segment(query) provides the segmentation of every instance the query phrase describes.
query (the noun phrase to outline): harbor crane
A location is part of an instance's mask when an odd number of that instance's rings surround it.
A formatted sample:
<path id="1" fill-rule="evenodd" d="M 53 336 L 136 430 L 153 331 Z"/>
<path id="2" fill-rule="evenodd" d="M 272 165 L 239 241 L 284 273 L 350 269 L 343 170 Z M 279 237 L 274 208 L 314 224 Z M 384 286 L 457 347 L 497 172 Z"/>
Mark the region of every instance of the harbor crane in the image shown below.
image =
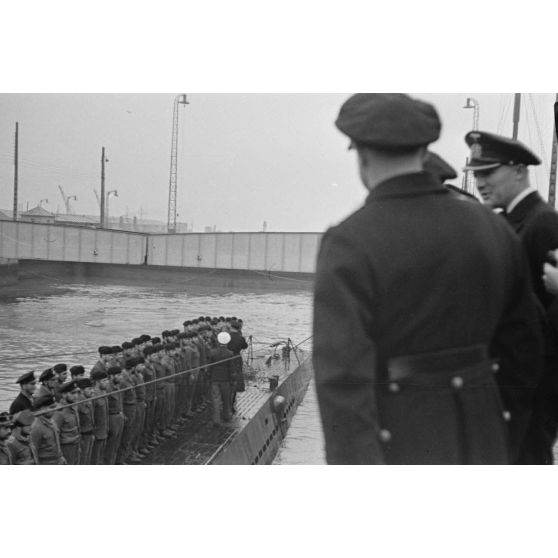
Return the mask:
<path id="1" fill-rule="evenodd" d="M 178 136 L 179 112 L 178 108 L 179 104 L 185 105 L 189 104 L 186 94 L 180 94 L 174 99 L 173 114 L 173 121 L 172 134 L 169 188 L 168 217 L 167 228 L 169 233 L 176 233 L 177 206 L 177 158 Z"/>
<path id="2" fill-rule="evenodd" d="M 66 214 L 70 214 L 72 213 L 71 209 L 70 200 L 72 199 L 76 201 L 77 201 L 77 196 L 73 195 L 67 196 L 64 191 L 61 185 L 58 185 L 62 198 L 64 202 L 66 213 Z"/>

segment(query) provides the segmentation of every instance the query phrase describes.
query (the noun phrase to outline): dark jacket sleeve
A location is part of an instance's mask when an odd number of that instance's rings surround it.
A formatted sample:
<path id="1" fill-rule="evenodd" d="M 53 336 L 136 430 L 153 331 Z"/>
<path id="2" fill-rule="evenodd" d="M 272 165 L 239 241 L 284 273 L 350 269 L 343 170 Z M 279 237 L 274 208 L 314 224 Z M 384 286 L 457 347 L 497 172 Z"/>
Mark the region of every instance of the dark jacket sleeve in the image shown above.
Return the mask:
<path id="1" fill-rule="evenodd" d="M 534 392 L 543 372 L 543 346 L 538 302 L 533 292 L 526 259 L 518 244 L 516 255 L 516 273 L 513 279 L 513 289 L 505 311 L 498 325 L 491 347 L 491 354 L 500 362 L 500 368 L 496 375 L 505 408 L 511 413 L 510 430 L 510 450 L 512 463 L 514 462 L 522 446 L 532 409 Z"/>
<path id="2" fill-rule="evenodd" d="M 373 274 L 366 258 L 350 239 L 346 238 L 334 229 L 326 234 L 322 241 L 317 265 L 314 304 L 314 342 L 313 357 L 318 399 L 325 436 L 327 461 L 331 464 L 375 464 L 384 462 L 383 452 L 377 437 L 378 426 L 375 382 L 377 378 L 377 348 L 372 336 L 374 296 L 371 278 Z"/>

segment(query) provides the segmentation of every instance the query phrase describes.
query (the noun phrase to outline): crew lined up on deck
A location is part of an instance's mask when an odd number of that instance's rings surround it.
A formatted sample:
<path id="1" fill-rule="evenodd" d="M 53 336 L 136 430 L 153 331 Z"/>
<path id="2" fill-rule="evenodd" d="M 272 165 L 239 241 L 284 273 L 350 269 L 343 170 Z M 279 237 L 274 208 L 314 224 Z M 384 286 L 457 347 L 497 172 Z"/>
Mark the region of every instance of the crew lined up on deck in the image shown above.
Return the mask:
<path id="1" fill-rule="evenodd" d="M 91 369 L 89 377 L 81 364 L 68 368 L 66 363 L 60 363 L 42 372 L 38 378 L 40 385 L 37 390 L 35 371 L 24 373 L 17 381 L 21 389 L 8 411 L 0 413 L 0 464 L 119 464 L 138 463 L 165 439 L 176 437 L 178 429 L 211 403 L 213 425 L 218 426 L 231 420 L 236 393 L 244 390 L 241 351 L 248 346 L 242 334 L 243 320 L 235 318 L 201 316 L 183 323 L 184 330 L 164 330 L 159 338 L 145 334 L 121 345 L 98 347 L 99 359 Z"/>

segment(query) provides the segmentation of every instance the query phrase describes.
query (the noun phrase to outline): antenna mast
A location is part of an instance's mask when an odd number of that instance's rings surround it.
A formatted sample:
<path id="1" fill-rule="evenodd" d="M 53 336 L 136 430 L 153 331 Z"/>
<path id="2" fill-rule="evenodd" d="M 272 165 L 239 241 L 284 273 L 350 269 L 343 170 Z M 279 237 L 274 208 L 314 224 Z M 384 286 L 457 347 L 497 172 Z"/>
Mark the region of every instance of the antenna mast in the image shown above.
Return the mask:
<path id="1" fill-rule="evenodd" d="M 173 114 L 173 125 L 172 132 L 171 155 L 169 189 L 168 216 L 167 229 L 169 233 L 175 233 L 176 229 L 177 207 L 176 209 L 177 199 L 177 158 L 179 113 L 178 108 L 179 104 L 185 105 L 189 104 L 185 94 L 180 94 L 174 99 Z"/>
<path id="2" fill-rule="evenodd" d="M 14 163 L 14 188 L 13 211 L 13 221 L 17 221 L 17 215 L 18 193 L 18 122 L 16 122 L 15 133 Z"/>

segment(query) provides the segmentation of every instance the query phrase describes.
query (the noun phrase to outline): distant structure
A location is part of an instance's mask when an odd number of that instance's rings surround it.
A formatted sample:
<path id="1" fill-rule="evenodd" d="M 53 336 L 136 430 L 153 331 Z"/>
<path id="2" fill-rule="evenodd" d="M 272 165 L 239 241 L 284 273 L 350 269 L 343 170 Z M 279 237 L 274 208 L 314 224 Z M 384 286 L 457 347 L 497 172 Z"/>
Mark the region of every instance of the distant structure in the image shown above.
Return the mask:
<path id="1" fill-rule="evenodd" d="M 0 220 L 12 220 L 12 217 L 0 210 Z"/>
<path id="2" fill-rule="evenodd" d="M 29 210 L 21 213 L 20 213 L 19 217 L 21 221 L 31 222 L 38 223 L 54 223 L 55 221 L 56 215 L 46 210 L 39 205 Z"/>

